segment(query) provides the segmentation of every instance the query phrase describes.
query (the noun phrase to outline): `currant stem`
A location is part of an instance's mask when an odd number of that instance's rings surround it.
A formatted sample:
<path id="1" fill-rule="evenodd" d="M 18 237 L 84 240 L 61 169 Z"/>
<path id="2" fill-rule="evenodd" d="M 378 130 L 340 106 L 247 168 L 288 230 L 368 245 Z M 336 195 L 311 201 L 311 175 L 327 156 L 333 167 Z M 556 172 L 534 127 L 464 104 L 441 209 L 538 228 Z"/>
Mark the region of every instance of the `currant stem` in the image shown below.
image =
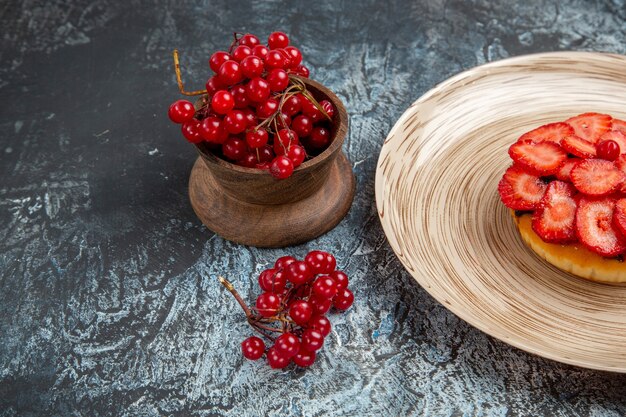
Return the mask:
<path id="1" fill-rule="evenodd" d="M 220 282 L 234 297 L 244 311 L 245 314 L 249 322 L 253 315 L 250 309 L 244 301 L 240 295 L 231 283 L 222 276 L 218 276 L 218 279 Z"/>
<path id="2" fill-rule="evenodd" d="M 205 94 L 207 93 L 207 90 L 198 90 L 189 92 L 185 91 L 183 82 L 182 81 L 181 71 L 180 67 L 178 50 L 174 48 L 173 55 L 174 63 L 178 86 L 181 94 L 189 96 L 193 96 Z"/>

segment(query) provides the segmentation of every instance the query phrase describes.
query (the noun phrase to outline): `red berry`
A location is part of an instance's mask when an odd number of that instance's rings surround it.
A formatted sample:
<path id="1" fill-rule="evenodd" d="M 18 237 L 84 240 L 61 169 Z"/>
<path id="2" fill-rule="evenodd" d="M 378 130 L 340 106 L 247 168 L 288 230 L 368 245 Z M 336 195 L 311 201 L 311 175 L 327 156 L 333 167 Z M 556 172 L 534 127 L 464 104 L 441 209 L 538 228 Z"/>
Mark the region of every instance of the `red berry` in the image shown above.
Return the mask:
<path id="1" fill-rule="evenodd" d="M 239 82 L 243 79 L 243 75 L 239 63 L 233 60 L 228 60 L 222 64 L 218 72 L 219 81 L 225 85 L 230 86 L 235 84 Z"/>
<path id="2" fill-rule="evenodd" d="M 207 91 L 208 96 L 211 97 L 218 91 L 225 88 L 223 84 L 219 82 L 219 80 L 217 76 L 212 76 L 212 77 L 208 79 L 205 85 L 205 87 Z"/>
<path id="3" fill-rule="evenodd" d="M 272 149 L 269 145 L 266 145 L 259 148 L 258 149 L 259 155 L 259 159 L 260 163 L 268 163 L 268 164 L 274 159 L 275 155 Z M 268 166 L 264 169 L 269 169 L 269 164 Z"/>
<path id="4" fill-rule="evenodd" d="M 224 118 L 224 125 L 226 130 L 231 134 L 238 134 L 246 130 L 247 126 L 247 121 L 243 112 L 239 110 L 232 110 L 228 112 Z"/>
<path id="5" fill-rule="evenodd" d="M 336 262 L 333 264 L 334 257 L 330 259 L 327 252 L 315 250 L 308 253 L 305 258 L 305 262 L 309 265 L 314 274 L 326 274 L 332 272 L 336 266 Z"/>
<path id="6" fill-rule="evenodd" d="M 302 335 L 302 340 L 301 345 L 303 349 L 310 351 L 317 351 L 322 347 L 324 342 L 324 338 L 323 334 L 319 331 L 311 328 L 307 328 Z"/>
<path id="7" fill-rule="evenodd" d="M 353 303 L 354 299 L 354 295 L 349 289 L 345 288 L 337 293 L 337 294 L 333 300 L 333 304 L 336 309 L 343 310 L 347 310 Z"/>
<path id="8" fill-rule="evenodd" d="M 275 315 L 278 311 L 280 307 L 280 298 L 276 294 L 269 292 L 264 292 L 257 297 L 256 304 L 256 308 L 259 314 L 264 317 L 271 317 Z"/>
<path id="9" fill-rule="evenodd" d="M 241 63 L 241 67 L 243 75 L 248 78 L 252 79 L 261 76 L 264 70 L 264 65 L 262 59 L 256 56 L 252 55 L 245 58 Z"/>
<path id="10" fill-rule="evenodd" d="M 279 269 L 284 269 L 290 264 L 297 261 L 296 257 L 290 256 L 285 256 L 278 258 L 275 263 L 274 268 Z"/>
<path id="11" fill-rule="evenodd" d="M 227 61 L 231 59 L 230 55 L 226 52 L 222 51 L 217 51 L 210 57 L 209 62 L 210 68 L 217 74 L 222 64 Z"/>
<path id="12" fill-rule="evenodd" d="M 612 140 L 605 140 L 600 142 L 596 145 L 597 157 L 606 160 L 613 161 L 619 157 L 620 153 L 620 147 L 618 143 Z"/>
<path id="13" fill-rule="evenodd" d="M 268 38 L 268 45 L 270 49 L 284 48 L 289 45 L 289 38 L 285 33 L 277 31 L 270 34 Z"/>
<path id="14" fill-rule="evenodd" d="M 228 135 L 223 125 L 222 121 L 219 117 L 210 116 L 202 121 L 200 128 L 200 134 L 202 138 L 209 142 L 218 144 L 222 144 L 226 140 Z"/>
<path id="15" fill-rule="evenodd" d="M 338 290 L 341 290 L 348 287 L 349 281 L 349 279 L 346 273 L 342 271 L 337 270 L 330 273 L 331 278 L 332 277 L 336 284 Z"/>
<path id="16" fill-rule="evenodd" d="M 287 283 L 286 276 L 285 272 L 281 270 L 274 268 L 264 270 L 259 276 L 258 281 L 259 285 L 263 291 L 270 292 L 277 294 L 282 292 L 285 288 Z"/>
<path id="17" fill-rule="evenodd" d="M 178 100 L 171 104 L 168 111 L 168 115 L 171 120 L 175 123 L 181 124 L 189 121 L 193 118 L 195 113 L 195 109 L 192 103 L 186 100 Z"/>
<path id="18" fill-rule="evenodd" d="M 284 101 L 282 108 L 282 112 L 289 116 L 293 116 L 301 110 L 302 104 L 301 100 L 300 95 L 294 95 Z"/>
<path id="19" fill-rule="evenodd" d="M 253 48 L 261 43 L 258 37 L 252 34 L 244 34 L 239 40 L 239 44 L 242 45 L 249 46 L 247 47 Z"/>
<path id="20" fill-rule="evenodd" d="M 302 348 L 300 348 L 299 352 L 292 358 L 293 362 L 300 367 L 309 367 L 315 362 L 316 358 L 316 353 L 314 352 L 308 351 Z"/>
<path id="21" fill-rule="evenodd" d="M 306 156 L 306 153 L 303 147 L 299 145 L 292 145 L 287 152 L 286 156 L 291 160 L 295 168 L 301 165 L 304 160 Z"/>
<path id="22" fill-rule="evenodd" d="M 270 163 L 268 162 L 260 162 L 256 164 L 256 168 L 262 170 L 268 170 L 269 172 L 270 167 Z"/>
<path id="23" fill-rule="evenodd" d="M 274 50 L 270 50 L 267 54 L 264 60 L 266 68 L 268 69 L 281 68 L 285 68 L 286 64 L 286 60 L 284 55 L 280 51 Z"/>
<path id="24" fill-rule="evenodd" d="M 311 134 L 313 127 L 313 123 L 310 117 L 302 114 L 294 118 L 291 125 L 292 130 L 294 130 L 299 137 L 307 137 Z"/>
<path id="25" fill-rule="evenodd" d="M 256 360 L 260 358 L 263 354 L 265 350 L 265 345 L 262 339 L 255 336 L 251 336 L 246 339 L 241 343 L 242 351 L 244 357 L 250 360 Z"/>
<path id="26" fill-rule="evenodd" d="M 509 155 L 516 163 L 527 169 L 529 173 L 535 173 L 541 175 L 554 175 L 567 158 L 567 152 L 557 144 L 552 142 L 544 142 L 536 143 L 528 141 L 514 143 L 509 149 Z"/>
<path id="27" fill-rule="evenodd" d="M 253 47 L 252 51 L 253 55 L 254 55 L 262 59 L 265 59 L 269 51 L 269 50 L 266 46 L 262 45 L 257 45 Z"/>
<path id="28" fill-rule="evenodd" d="M 286 51 L 290 58 L 290 68 L 296 68 L 301 64 L 302 60 L 302 55 L 299 49 L 293 46 L 288 46 L 283 48 Z"/>
<path id="29" fill-rule="evenodd" d="M 235 104 L 234 108 L 240 109 L 244 109 L 249 106 L 250 100 L 247 95 L 247 88 L 243 85 L 239 84 L 232 87 L 230 92 L 233 97 Z"/>
<path id="30" fill-rule="evenodd" d="M 325 118 L 321 112 L 310 100 L 303 96 L 301 96 L 302 104 L 302 113 L 310 117 L 314 123 L 321 120 Z"/>
<path id="31" fill-rule="evenodd" d="M 265 102 L 268 98 L 270 93 L 270 88 L 268 82 L 262 78 L 258 77 L 251 80 L 247 85 L 247 94 L 249 99 L 254 102 L 257 103 Z"/>
<path id="32" fill-rule="evenodd" d="M 327 252 L 326 253 L 327 262 L 326 271 L 325 269 L 324 273 L 329 273 L 335 270 L 336 268 L 336 258 L 331 254 Z"/>
<path id="33" fill-rule="evenodd" d="M 296 286 L 300 285 L 308 281 L 313 277 L 313 273 L 310 268 L 308 264 L 302 261 L 296 261 L 290 264 L 285 268 L 287 280 Z"/>
<path id="34" fill-rule="evenodd" d="M 221 114 L 225 114 L 234 108 L 235 103 L 232 94 L 225 90 L 220 90 L 215 93 L 212 99 L 211 103 L 211 107 L 216 113 Z"/>
<path id="35" fill-rule="evenodd" d="M 335 108 L 333 104 L 328 100 L 323 100 L 319 103 L 331 120 L 334 116 L 335 112 Z"/>
<path id="36" fill-rule="evenodd" d="M 303 326 L 310 320 L 313 313 L 313 309 L 311 305 L 306 301 L 302 300 L 294 301 L 289 310 L 289 315 L 296 324 L 300 326 Z"/>
<path id="37" fill-rule="evenodd" d="M 311 305 L 313 309 L 315 315 L 322 315 L 326 313 L 330 308 L 332 303 L 331 299 L 320 297 L 316 295 L 312 295 L 308 301 Z"/>
<path id="38" fill-rule="evenodd" d="M 322 126 L 318 126 L 313 128 L 311 134 L 307 143 L 314 148 L 319 149 L 326 147 L 330 141 L 330 131 L 326 128 Z"/>
<path id="39" fill-rule="evenodd" d="M 283 91 L 289 84 L 289 78 L 288 74 L 284 70 L 279 68 L 275 68 L 270 71 L 266 77 L 266 79 L 269 83 L 270 89 L 273 92 Z"/>
<path id="40" fill-rule="evenodd" d="M 232 161 L 236 161 L 241 159 L 245 154 L 247 150 L 245 141 L 233 136 L 231 136 L 223 143 L 222 147 L 222 151 L 225 156 Z"/>
<path id="41" fill-rule="evenodd" d="M 269 98 L 261 103 L 257 108 L 257 116 L 261 119 L 267 119 L 277 111 L 279 105 L 278 101 L 273 98 Z M 268 90 L 269 92 L 269 87 Z"/>
<path id="42" fill-rule="evenodd" d="M 305 78 L 309 78 L 310 73 L 309 69 L 306 66 L 300 65 L 295 68 L 294 73 L 300 76 Z"/>
<path id="43" fill-rule="evenodd" d="M 278 117 L 277 122 L 279 127 L 281 127 L 288 130 L 291 124 L 291 119 L 289 116 L 282 112 L 281 112 L 276 116 Z"/>
<path id="44" fill-rule="evenodd" d="M 276 349 L 276 347 L 273 347 L 268 350 L 267 355 L 267 359 L 268 363 L 272 369 L 281 369 L 287 367 L 291 361 L 291 358 L 284 356 L 281 352 Z"/>
<path id="45" fill-rule="evenodd" d="M 274 347 L 280 354 L 288 358 L 290 358 L 297 354 L 300 348 L 300 342 L 298 338 L 292 333 L 286 332 L 277 338 L 275 342 Z"/>
<path id="46" fill-rule="evenodd" d="M 241 45 L 237 47 L 233 51 L 232 55 L 232 59 L 240 63 L 246 58 L 252 54 L 252 50 L 249 46 Z"/>
<path id="47" fill-rule="evenodd" d="M 251 130 L 246 133 L 246 142 L 250 148 L 258 148 L 263 146 L 267 143 L 268 139 L 268 132 L 264 129 L 259 129 L 257 130 Z"/>
<path id="48" fill-rule="evenodd" d="M 242 158 L 237 161 L 237 164 L 244 167 L 251 168 L 256 168 L 257 160 L 257 159 L 256 155 L 250 152 L 246 152 Z"/>
<path id="49" fill-rule="evenodd" d="M 325 315 L 317 315 L 310 318 L 306 326 L 315 329 L 321 332 L 325 338 L 331 331 L 331 323 Z"/>
<path id="50" fill-rule="evenodd" d="M 253 127 L 257 125 L 257 119 L 256 114 L 254 110 L 250 108 L 246 108 L 242 110 L 244 113 L 245 119 L 246 117 L 248 127 Z"/>
<path id="51" fill-rule="evenodd" d="M 287 129 L 281 129 L 277 134 L 274 139 L 274 150 L 277 155 L 282 154 L 286 154 L 290 147 L 290 146 L 298 144 L 299 140 L 297 134 L 293 130 Z"/>
<path id="52" fill-rule="evenodd" d="M 312 285 L 312 289 L 314 293 L 321 297 L 329 299 L 333 297 L 337 294 L 337 287 L 335 282 L 330 276 L 326 275 L 322 275 L 317 278 Z"/>
<path id="53" fill-rule="evenodd" d="M 200 133 L 201 126 L 201 122 L 196 119 L 191 119 L 191 120 L 182 124 L 181 130 L 183 135 L 189 142 L 194 143 L 200 143 L 203 139 Z"/>
<path id="54" fill-rule="evenodd" d="M 534 211 L 532 218 L 532 228 L 545 242 L 556 243 L 567 243 L 576 241 L 575 226 L 575 217 L 577 206 L 575 198 L 576 190 L 572 184 L 557 180 L 553 180 L 549 184 L 545 193 L 541 200 L 539 208 Z"/>

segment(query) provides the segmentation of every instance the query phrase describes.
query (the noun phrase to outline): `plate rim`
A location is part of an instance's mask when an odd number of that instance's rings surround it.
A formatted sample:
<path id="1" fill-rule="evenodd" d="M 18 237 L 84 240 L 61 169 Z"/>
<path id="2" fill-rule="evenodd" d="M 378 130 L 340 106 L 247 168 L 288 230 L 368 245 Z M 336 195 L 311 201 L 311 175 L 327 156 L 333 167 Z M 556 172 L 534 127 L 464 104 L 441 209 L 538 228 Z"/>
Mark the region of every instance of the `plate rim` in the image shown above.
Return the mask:
<path id="1" fill-rule="evenodd" d="M 394 234 L 383 219 L 385 213 L 383 203 L 380 199 L 384 200 L 384 176 L 382 167 L 383 157 L 387 154 L 384 149 L 396 132 L 413 112 L 413 108 L 428 100 L 433 96 L 449 86 L 472 76 L 476 73 L 494 68 L 510 66 L 520 62 L 527 63 L 532 60 L 565 57 L 570 58 L 574 57 L 580 60 L 613 59 L 626 63 L 626 56 L 614 53 L 581 51 L 559 51 L 555 52 L 544 52 L 521 55 L 479 65 L 469 68 L 447 78 L 424 93 L 407 107 L 390 130 L 382 144 L 376 166 L 375 179 L 375 196 L 376 210 L 387 241 L 393 252 L 404 268 L 417 283 L 423 289 L 440 304 L 458 318 L 491 337 L 509 345 L 542 358 L 546 358 L 557 362 L 588 369 L 626 374 L 626 367 L 604 366 L 595 362 L 586 362 L 582 360 L 574 360 L 535 348 L 526 344 L 522 337 L 517 340 L 512 340 L 503 335 L 495 335 L 489 330 L 489 326 L 474 318 L 469 319 L 459 312 L 453 303 L 447 303 L 437 295 L 431 292 L 410 269 L 392 242 L 389 236 Z"/>

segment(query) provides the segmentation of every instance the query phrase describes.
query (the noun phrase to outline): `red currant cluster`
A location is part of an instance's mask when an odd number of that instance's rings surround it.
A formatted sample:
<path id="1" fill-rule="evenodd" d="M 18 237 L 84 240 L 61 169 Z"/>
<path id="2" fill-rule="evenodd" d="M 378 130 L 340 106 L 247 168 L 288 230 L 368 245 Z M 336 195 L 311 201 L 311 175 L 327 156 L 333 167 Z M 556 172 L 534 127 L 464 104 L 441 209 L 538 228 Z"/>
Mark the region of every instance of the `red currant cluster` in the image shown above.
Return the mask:
<path id="1" fill-rule="evenodd" d="M 182 125 L 182 135 L 192 143 L 207 142 L 215 153 L 238 165 L 250 168 L 267 169 L 277 179 L 287 178 L 309 156 L 318 154 L 328 146 L 331 138 L 329 121 L 335 113 L 335 108 L 329 100 L 317 101 L 307 90 L 305 84 L 295 76 L 308 78 L 309 70 L 301 64 L 302 55 L 299 49 L 290 45 L 287 35 L 281 32 L 273 32 L 268 39 L 267 46 L 260 44 L 259 38 L 251 34 L 237 35 L 228 52 L 222 51 L 215 52 L 209 59 L 209 65 L 215 74 L 208 79 L 205 90 L 185 93 L 180 75 L 177 51 L 173 52 L 180 92 L 187 95 L 202 95 L 197 108 L 188 100 L 178 100 L 171 105 L 168 113 L 171 120 Z"/>
<path id="2" fill-rule="evenodd" d="M 292 362 L 301 367 L 307 367 L 313 364 L 316 358 L 316 352 L 323 346 L 324 338 L 331 332 L 331 323 L 325 315 L 332 306 L 339 311 L 347 310 L 354 302 L 354 295 L 348 288 L 349 278 L 344 272 L 337 270 L 334 256 L 326 252 L 316 250 L 308 253 L 302 262 L 291 256 L 280 257 L 275 263 L 274 267 L 263 271 L 259 276 L 258 281 L 263 292 L 258 297 L 254 308 L 248 307 L 230 283 L 221 277 L 221 282 L 234 295 L 246 314 L 248 322 L 253 328 L 273 341 L 274 345 L 266 351 L 265 344 L 261 338 L 254 336 L 245 339 L 241 344 L 244 357 L 251 360 L 258 360 L 265 352 L 270 367 L 277 369 L 285 368 Z M 276 338 L 272 337 L 272 333 L 282 333 Z"/>

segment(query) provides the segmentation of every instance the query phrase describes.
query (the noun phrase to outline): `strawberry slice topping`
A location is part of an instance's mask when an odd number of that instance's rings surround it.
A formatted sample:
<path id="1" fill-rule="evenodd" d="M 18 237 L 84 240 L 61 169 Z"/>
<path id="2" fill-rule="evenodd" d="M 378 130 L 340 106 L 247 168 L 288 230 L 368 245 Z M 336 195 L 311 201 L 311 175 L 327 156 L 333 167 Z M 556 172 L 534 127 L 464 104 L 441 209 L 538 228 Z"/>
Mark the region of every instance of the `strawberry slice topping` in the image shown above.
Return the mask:
<path id="1" fill-rule="evenodd" d="M 570 125 L 574 130 L 576 135 L 595 144 L 603 134 L 611 130 L 612 124 L 612 117 L 606 114 L 594 113 L 584 113 L 566 120 L 566 123 Z"/>
<path id="2" fill-rule="evenodd" d="M 588 141 L 577 136 L 573 135 L 565 138 L 561 141 L 561 147 L 569 153 L 582 158 L 591 158 L 596 156 L 596 148 L 594 144 Z"/>
<path id="3" fill-rule="evenodd" d="M 620 232 L 622 236 L 626 236 L 626 197 L 621 199 L 617 200 L 613 213 L 613 225 L 616 230 Z"/>
<path id="4" fill-rule="evenodd" d="M 612 121 L 612 129 L 615 130 L 619 131 L 625 134 L 626 134 L 626 121 L 614 118 Z"/>
<path id="5" fill-rule="evenodd" d="M 576 164 L 582 159 L 578 158 L 568 158 L 561 166 L 556 174 L 557 179 L 564 181 L 571 182 L 571 176 L 570 178 L 571 171 Z"/>
<path id="6" fill-rule="evenodd" d="M 574 188 L 571 184 L 561 181 L 555 180 L 549 184 L 540 204 L 540 208 L 533 213 L 532 224 L 533 230 L 545 241 L 551 243 L 567 243 L 576 241 L 575 224 L 575 217 L 577 208 L 577 204 L 573 197 L 576 192 Z"/>
<path id="7" fill-rule="evenodd" d="M 576 233 L 581 243 L 590 250 L 604 257 L 613 257 L 626 251 L 626 242 L 621 234 L 613 228 L 613 223 L 612 219 L 615 205 L 615 200 L 610 198 L 598 199 L 587 199 L 580 199 L 576 213 Z"/>
<path id="8" fill-rule="evenodd" d="M 624 182 L 626 176 L 613 162 L 599 159 L 587 159 L 580 162 L 574 166 L 570 173 L 571 181 L 578 190 L 583 193 L 592 196 L 602 196 L 611 193 Z"/>
<path id="9" fill-rule="evenodd" d="M 519 138 L 518 142 L 526 141 L 529 140 L 534 143 L 545 142 L 552 142 L 559 144 L 564 137 L 574 135 L 574 129 L 569 125 L 562 122 L 552 123 L 541 126 L 524 134 Z"/>
<path id="10" fill-rule="evenodd" d="M 502 202 L 508 207 L 514 210 L 531 210 L 538 207 L 547 187 L 545 183 L 537 176 L 529 174 L 521 167 L 513 165 L 507 169 L 499 183 L 498 189 Z"/>
<path id="11" fill-rule="evenodd" d="M 620 149 L 620 154 L 626 153 L 626 134 L 618 130 L 612 130 L 602 135 L 598 141 L 598 145 L 599 144 L 606 140 L 613 140 L 619 145 Z"/>
<path id="12" fill-rule="evenodd" d="M 556 173 L 562 164 L 567 158 L 567 154 L 558 144 L 551 142 L 546 142 L 534 143 L 531 141 L 524 141 L 513 144 L 509 149 L 509 154 L 515 162 L 525 168 L 530 172 L 544 176 L 552 175 Z"/>

